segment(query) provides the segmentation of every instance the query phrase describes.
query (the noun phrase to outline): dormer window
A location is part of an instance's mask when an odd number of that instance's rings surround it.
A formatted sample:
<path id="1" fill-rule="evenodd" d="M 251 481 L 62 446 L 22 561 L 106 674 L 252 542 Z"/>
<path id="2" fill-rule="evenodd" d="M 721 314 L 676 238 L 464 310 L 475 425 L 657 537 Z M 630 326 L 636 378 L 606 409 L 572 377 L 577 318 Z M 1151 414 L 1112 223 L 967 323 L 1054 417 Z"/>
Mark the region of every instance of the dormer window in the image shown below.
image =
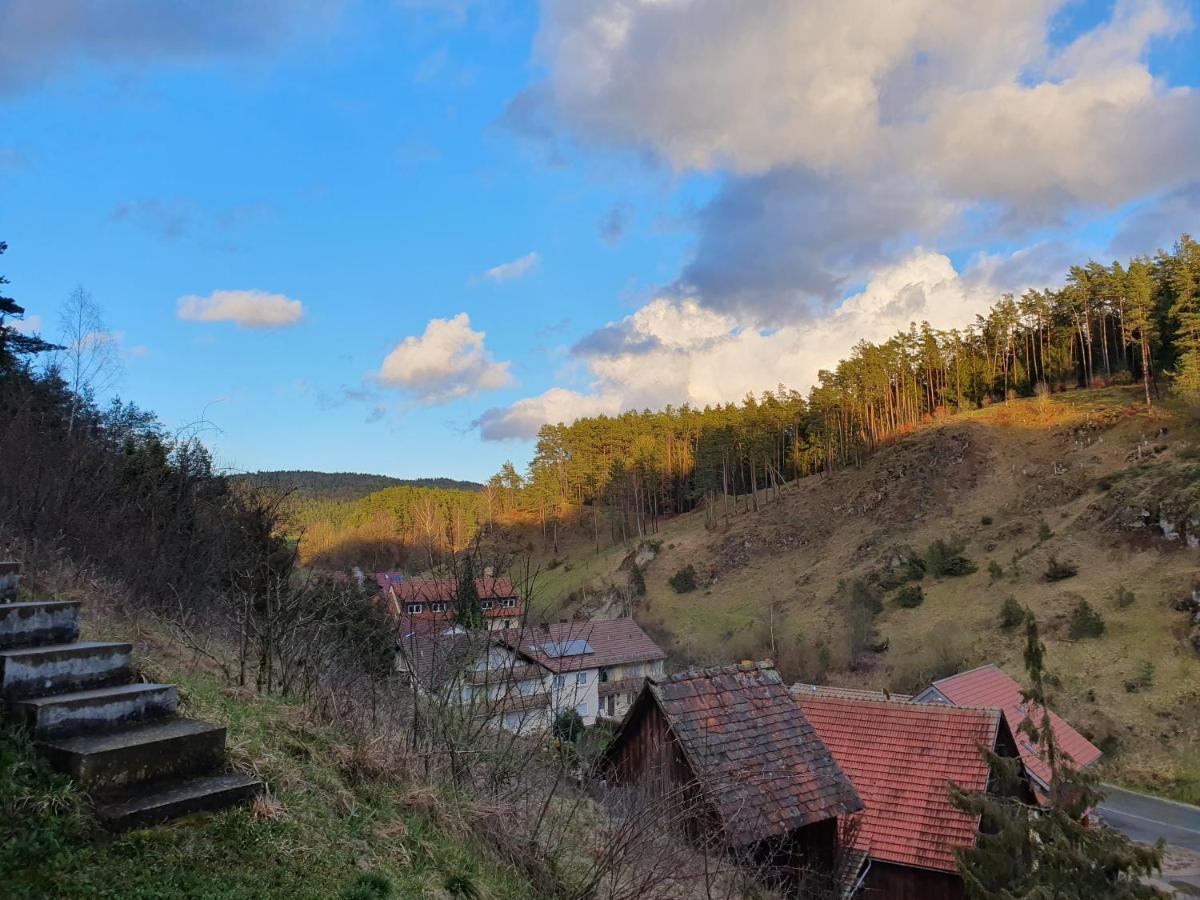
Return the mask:
<path id="1" fill-rule="evenodd" d="M 447 611 L 447 602 L 432 602 L 430 605 L 431 612 L 438 613 L 443 613 Z"/>
<path id="2" fill-rule="evenodd" d="M 411 603 L 406 605 L 406 612 L 411 615 L 414 614 L 419 614 L 423 612 L 423 604 L 419 603 Z"/>
<path id="3" fill-rule="evenodd" d="M 491 600 L 484 600 L 480 602 L 480 606 L 481 610 L 491 610 L 494 606 L 494 602 Z"/>
<path id="4" fill-rule="evenodd" d="M 514 598 L 507 598 L 502 600 L 502 608 L 510 609 L 517 607 L 517 600 Z"/>

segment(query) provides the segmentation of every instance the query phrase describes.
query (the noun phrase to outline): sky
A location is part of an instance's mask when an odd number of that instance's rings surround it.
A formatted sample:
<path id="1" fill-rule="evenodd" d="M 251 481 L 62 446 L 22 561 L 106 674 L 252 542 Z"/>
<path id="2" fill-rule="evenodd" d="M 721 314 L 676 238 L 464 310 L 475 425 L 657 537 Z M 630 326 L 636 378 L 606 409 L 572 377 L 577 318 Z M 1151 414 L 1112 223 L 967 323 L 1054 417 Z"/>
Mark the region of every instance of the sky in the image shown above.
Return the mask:
<path id="1" fill-rule="evenodd" d="M 915 320 L 949 328 L 968 324 L 1003 292 L 1060 285 L 1069 264 L 1150 254 L 1200 225 L 1200 2 L 1172 1 L 961 0 L 527 0 L 0 0 L 0 238 L 10 246 L 0 265 L 31 329 L 55 339 L 63 301 L 81 285 L 99 305 L 122 371 L 109 392 L 157 412 L 168 430 L 201 435 L 229 470 L 310 469 L 485 480 L 506 459 L 525 464 L 541 423 L 621 410 L 728 402 L 781 384 L 804 391 L 860 339 L 881 340 Z"/>

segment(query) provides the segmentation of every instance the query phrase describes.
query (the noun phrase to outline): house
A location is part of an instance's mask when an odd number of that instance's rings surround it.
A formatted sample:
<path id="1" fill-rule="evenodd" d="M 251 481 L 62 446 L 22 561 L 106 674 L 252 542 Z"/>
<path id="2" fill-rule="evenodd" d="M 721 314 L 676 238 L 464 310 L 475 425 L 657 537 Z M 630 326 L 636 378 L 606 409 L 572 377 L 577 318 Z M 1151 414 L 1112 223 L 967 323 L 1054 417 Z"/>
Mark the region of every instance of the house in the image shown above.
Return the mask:
<path id="1" fill-rule="evenodd" d="M 648 679 L 598 763 L 597 773 L 605 787 L 640 791 L 651 799 L 660 798 L 665 820 L 681 821 L 688 835 L 707 841 L 715 837 L 722 850 L 745 855 L 796 881 L 805 870 L 832 873 L 838 842 L 838 819 L 863 809 L 857 792 L 789 694 L 775 669 L 768 663 L 747 663 Z M 684 804 L 677 813 L 668 808 Z"/>
<path id="2" fill-rule="evenodd" d="M 989 789 L 990 770 L 981 748 L 1015 759 L 1016 745 L 1000 711 L 850 696 L 836 690 L 816 690 L 800 684 L 792 689 L 793 699 L 855 787 L 865 807 L 849 831 L 853 845 L 863 858 L 856 897 L 896 900 L 959 900 L 967 895 L 956 867 L 955 850 L 974 846 L 979 820 L 952 805 L 950 790 L 952 784 L 970 792 Z"/>
<path id="3" fill-rule="evenodd" d="M 446 619 L 404 616 L 397 644 L 397 666 L 421 692 L 467 710 L 508 730 L 527 734 L 548 729 L 559 715 L 573 708 L 587 725 L 593 725 L 600 715 L 601 703 L 617 695 L 605 689 L 608 684 L 628 685 L 629 672 L 661 673 L 665 653 L 630 619 L 567 623 L 500 630 L 468 631 Z"/>
<path id="4" fill-rule="evenodd" d="M 374 579 L 389 602 L 391 611 L 397 617 L 407 616 L 426 618 L 437 621 L 450 621 L 455 618 L 458 583 L 452 579 L 411 579 L 395 571 L 375 574 Z M 483 617 L 489 629 L 498 630 L 517 627 L 524 622 L 525 608 L 511 579 L 488 575 L 476 580 L 476 588 Z"/>
<path id="5" fill-rule="evenodd" d="M 564 622 L 504 632 L 501 639 L 554 674 L 553 683 L 559 692 L 573 686 L 576 707 L 587 726 L 593 724 L 599 719 L 620 720 L 641 691 L 645 677 L 662 677 L 666 655 L 630 617 L 606 621 Z"/>
<path id="6" fill-rule="evenodd" d="M 916 696 L 916 702 L 995 708 L 1002 710 L 1009 729 L 1015 737 L 1022 762 L 1040 801 L 1044 802 L 1050 789 L 1051 771 L 1041 752 L 1021 730 L 1021 726 L 1032 711 L 1040 725 L 1041 715 L 1024 700 L 1020 684 L 996 666 L 991 664 L 939 680 Z M 1081 769 L 1092 765 L 1103 755 L 1098 748 L 1051 710 L 1049 714 L 1056 746 L 1074 768 Z"/>

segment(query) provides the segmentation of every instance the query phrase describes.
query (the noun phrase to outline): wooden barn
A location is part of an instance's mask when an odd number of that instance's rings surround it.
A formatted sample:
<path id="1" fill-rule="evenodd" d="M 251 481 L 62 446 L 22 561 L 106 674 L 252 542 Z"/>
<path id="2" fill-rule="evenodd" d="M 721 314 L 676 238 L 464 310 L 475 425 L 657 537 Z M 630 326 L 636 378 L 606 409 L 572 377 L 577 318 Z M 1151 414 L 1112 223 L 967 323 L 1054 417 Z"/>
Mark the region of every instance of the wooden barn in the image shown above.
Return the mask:
<path id="1" fill-rule="evenodd" d="M 965 708 L 854 696 L 851 692 L 798 684 L 792 691 L 798 705 L 854 785 L 865 806 L 852 833 L 855 847 L 864 857 L 854 897 L 863 900 L 966 900 L 966 888 L 956 869 L 955 850 L 974 846 L 979 821 L 951 803 L 951 784 L 968 791 L 984 791 L 990 787 L 990 768 L 980 751 L 981 747 L 1014 759 L 1018 748 L 1000 710 Z"/>
<path id="2" fill-rule="evenodd" d="M 611 786 L 633 786 L 656 797 L 685 798 L 682 826 L 694 839 L 712 842 L 767 868 L 772 876 L 794 881 L 814 871 L 832 876 L 837 851 L 839 818 L 863 809 L 857 792 L 790 696 L 774 668 L 765 662 L 703 670 L 648 680 L 601 758 L 598 773 Z"/>

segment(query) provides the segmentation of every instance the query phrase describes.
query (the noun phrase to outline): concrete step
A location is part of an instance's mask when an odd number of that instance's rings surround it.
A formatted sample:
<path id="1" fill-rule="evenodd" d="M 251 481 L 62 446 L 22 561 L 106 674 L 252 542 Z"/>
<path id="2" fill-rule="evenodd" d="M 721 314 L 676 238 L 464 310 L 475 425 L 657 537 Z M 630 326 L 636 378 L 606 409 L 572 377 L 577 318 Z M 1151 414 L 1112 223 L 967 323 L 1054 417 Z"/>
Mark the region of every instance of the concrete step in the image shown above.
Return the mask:
<path id="1" fill-rule="evenodd" d="M 113 729 L 132 722 L 165 718 L 174 714 L 179 701 L 175 685 L 136 683 L 20 700 L 13 703 L 14 718 L 32 728 L 35 738 L 45 739 Z"/>
<path id="2" fill-rule="evenodd" d="M 80 603 L 71 601 L 34 601 L 17 603 L 0 604 L 0 649 L 42 645 L 71 643 L 78 637 L 80 624 Z"/>
<path id="3" fill-rule="evenodd" d="M 97 815 L 109 828 L 120 830 L 151 825 L 196 812 L 216 810 L 249 802 L 263 790 L 262 781 L 236 772 L 171 781 L 155 785 L 148 785 L 143 788 L 97 804 Z"/>
<path id="4" fill-rule="evenodd" d="M 109 793 L 133 785 L 189 775 L 200 775 L 217 769 L 223 764 L 226 730 L 223 726 L 184 718 L 172 719 L 131 725 L 112 731 L 44 741 L 37 745 L 53 767 L 70 775 L 87 790 L 95 794 Z"/>
<path id="5" fill-rule="evenodd" d="M 26 698 L 71 692 L 129 682 L 132 677 L 132 645 L 128 643 L 94 642 L 77 642 L 36 647 L 0 650 L 0 700 L 13 701 Z"/>

